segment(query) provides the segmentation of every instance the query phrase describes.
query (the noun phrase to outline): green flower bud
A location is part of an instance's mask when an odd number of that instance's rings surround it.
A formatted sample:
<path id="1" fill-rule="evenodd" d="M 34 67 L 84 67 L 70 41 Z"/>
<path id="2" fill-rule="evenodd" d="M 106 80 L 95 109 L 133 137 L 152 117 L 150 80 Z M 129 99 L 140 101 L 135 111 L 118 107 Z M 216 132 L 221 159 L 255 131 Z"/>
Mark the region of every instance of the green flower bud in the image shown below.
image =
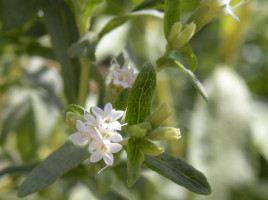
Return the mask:
<path id="1" fill-rule="evenodd" d="M 77 113 L 71 112 L 67 112 L 66 116 L 66 120 L 67 124 L 69 127 L 70 128 L 75 131 L 77 131 L 76 125 L 76 121 L 79 120 L 84 121 L 84 117 Z"/>
<path id="2" fill-rule="evenodd" d="M 180 32 L 182 28 L 182 24 L 181 22 L 178 22 L 174 23 L 170 31 L 170 33 L 168 37 L 168 42 L 172 42 L 177 36 Z"/>
<path id="3" fill-rule="evenodd" d="M 139 150 L 148 155 L 156 156 L 164 152 L 164 148 L 160 147 L 154 143 L 146 139 L 138 139 L 135 141 L 137 146 L 139 149 Z"/>
<path id="4" fill-rule="evenodd" d="M 173 48 L 178 50 L 179 49 L 183 47 L 192 37 L 195 31 L 196 26 L 195 23 L 191 23 L 191 24 L 186 26 L 174 40 L 173 39 L 172 46 Z"/>
<path id="5" fill-rule="evenodd" d="M 172 115 L 172 113 L 167 103 L 163 103 L 157 107 L 151 114 L 148 118 L 147 121 L 149 121 L 152 127 L 152 128 L 156 128 L 160 126 L 166 121 L 168 117 Z"/>
<path id="6" fill-rule="evenodd" d="M 159 127 L 147 133 L 147 137 L 152 140 L 172 140 L 181 138 L 181 136 L 180 129 L 175 128 L 171 127 Z"/>
<path id="7" fill-rule="evenodd" d="M 145 137 L 147 130 L 143 128 L 138 125 L 133 125 L 131 126 L 126 128 L 127 133 L 132 137 L 137 138 L 141 138 Z"/>

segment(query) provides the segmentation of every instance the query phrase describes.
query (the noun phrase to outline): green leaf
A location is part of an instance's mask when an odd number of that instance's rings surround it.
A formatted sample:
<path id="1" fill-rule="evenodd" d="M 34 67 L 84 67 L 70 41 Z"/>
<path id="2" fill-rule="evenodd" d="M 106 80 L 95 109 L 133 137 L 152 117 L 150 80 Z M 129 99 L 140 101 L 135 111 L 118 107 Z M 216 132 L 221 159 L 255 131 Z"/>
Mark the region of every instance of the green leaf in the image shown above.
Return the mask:
<path id="1" fill-rule="evenodd" d="M 144 1 L 135 7 L 132 11 L 136 11 L 146 9 L 153 9 L 164 10 L 165 4 L 165 0 L 146 0 Z"/>
<path id="2" fill-rule="evenodd" d="M 114 184 L 115 184 L 117 180 L 116 181 L 116 177 L 115 173 L 112 172 L 114 171 L 103 171 L 103 172 L 99 174 L 97 178 L 98 182 L 98 190 L 99 194 L 103 195 L 104 194 L 108 193 L 111 189 Z"/>
<path id="3" fill-rule="evenodd" d="M 135 139 L 131 138 L 128 140 L 127 153 L 127 183 L 130 188 L 135 182 L 136 182 L 139 177 L 140 173 L 140 168 L 143 162 L 144 158 L 144 154 L 137 148 L 135 143 Z"/>
<path id="4" fill-rule="evenodd" d="M 117 95 L 115 100 L 113 104 L 113 107 L 118 110 L 125 110 L 127 106 L 129 94 L 130 94 L 131 88 L 126 88 L 124 89 L 117 94 L 119 95 Z"/>
<path id="5" fill-rule="evenodd" d="M 8 30 L 16 27 L 26 22 L 36 14 L 39 8 L 40 2 L 39 0 L 28 0 L 23 2 L 23 4 L 21 0 L 2 0 L 0 3 L 0 10 L 1 16 L 3 23 L 3 28 L 4 30 Z"/>
<path id="6" fill-rule="evenodd" d="M 119 26 L 123 24 L 130 19 L 133 18 L 141 16 L 153 16 L 158 18 L 162 18 L 163 17 L 162 13 L 159 12 L 154 10 L 146 10 L 144 11 L 140 11 L 129 13 L 125 15 L 116 17 L 109 21 L 102 29 L 98 36 L 101 38 L 106 34 L 113 30 Z"/>
<path id="7" fill-rule="evenodd" d="M 164 32 L 166 39 L 168 39 L 170 31 L 174 23 L 180 21 L 180 11 L 181 1 L 179 0 L 165 0 L 165 11 L 163 24 L 164 26 Z"/>
<path id="8" fill-rule="evenodd" d="M 78 105 L 74 104 L 69 104 L 71 105 L 67 105 L 64 109 L 63 111 L 64 113 L 71 112 L 77 113 L 81 115 L 82 116 L 84 116 L 84 112 L 88 113 L 84 108 Z"/>
<path id="9" fill-rule="evenodd" d="M 197 58 L 193 52 L 190 45 L 189 44 L 188 42 L 184 47 L 183 46 L 182 52 L 184 55 L 186 59 L 188 64 L 191 71 L 194 72 L 196 70 L 197 64 Z"/>
<path id="10" fill-rule="evenodd" d="M 156 70 L 159 71 L 167 67 L 177 67 L 181 70 L 183 71 L 183 72 L 186 76 L 191 82 L 197 90 L 201 95 L 206 102 L 208 101 L 207 93 L 204 87 L 194 74 L 193 72 L 186 68 L 180 63 L 174 59 L 173 58 L 165 57 L 160 57 L 156 62 L 157 66 Z"/>
<path id="11" fill-rule="evenodd" d="M 136 139 L 136 144 L 139 150 L 148 155 L 150 155 L 155 156 L 160 154 L 164 152 L 164 148 L 160 147 L 154 143 L 147 139 Z"/>
<path id="12" fill-rule="evenodd" d="M 145 155 L 145 158 L 144 165 L 162 175 L 174 182 L 184 187 L 185 187 L 193 192 L 206 195 L 211 193 L 211 190 L 206 178 L 202 173 L 194 168 L 182 159 L 179 158 L 168 154 L 164 153 L 158 156 L 149 156 Z"/>
<path id="13" fill-rule="evenodd" d="M 46 187 L 55 181 L 59 177 L 69 170 L 75 167 L 85 159 L 89 157 L 89 154 L 87 146 L 81 147 L 73 145 L 71 141 L 67 141 L 64 145 L 50 155 L 33 170 L 19 188 L 18 194 L 20 197 L 28 195 L 41 189 Z"/>
<path id="14" fill-rule="evenodd" d="M 126 115 L 126 121 L 128 122 L 128 126 L 129 126 L 143 122 L 150 113 L 151 111 L 151 103 L 153 94 L 155 90 L 156 84 L 156 76 L 154 68 L 151 64 L 147 62 L 144 65 L 137 77 L 133 85 L 129 95 L 128 107 Z"/>
<path id="15" fill-rule="evenodd" d="M 86 34 L 75 43 L 74 43 L 69 47 L 68 52 L 68 53 L 72 58 L 81 56 L 89 58 L 91 61 L 95 61 L 96 59 L 95 54 L 95 50 L 98 43 L 98 38 L 89 32 L 86 33 Z"/>
<path id="16" fill-rule="evenodd" d="M 46 24 L 49 32 L 50 33 L 53 46 L 56 56 L 62 67 L 61 67 L 64 84 L 65 94 L 69 103 L 76 103 L 78 98 L 78 83 L 80 70 L 78 62 L 74 60 L 70 59 L 67 51 L 69 46 L 78 40 L 79 38 L 78 28 L 77 28 L 73 14 L 69 8 L 64 1 L 60 0 L 47 0 L 43 2 L 43 8 L 45 19 Z"/>
<path id="17" fill-rule="evenodd" d="M 38 163 L 36 162 L 34 163 L 29 163 L 17 166 L 13 166 L 7 167 L 1 170 L 0 173 L 0 177 L 6 175 L 23 175 L 29 173 L 33 168 L 37 166 Z"/>

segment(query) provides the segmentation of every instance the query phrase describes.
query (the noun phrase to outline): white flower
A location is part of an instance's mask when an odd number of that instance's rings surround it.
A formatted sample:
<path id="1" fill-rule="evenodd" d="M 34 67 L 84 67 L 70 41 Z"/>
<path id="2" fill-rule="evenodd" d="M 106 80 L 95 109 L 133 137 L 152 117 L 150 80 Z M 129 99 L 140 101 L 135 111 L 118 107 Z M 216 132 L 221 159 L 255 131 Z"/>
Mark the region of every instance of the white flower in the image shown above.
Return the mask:
<path id="1" fill-rule="evenodd" d="M 123 139 L 120 133 L 117 132 L 113 130 L 109 130 L 111 129 L 101 127 L 100 129 L 99 127 L 99 131 L 103 139 L 108 140 L 114 142 L 119 142 L 123 140 Z"/>
<path id="2" fill-rule="evenodd" d="M 109 166 L 112 166 L 114 161 L 113 153 L 117 153 L 118 152 L 122 149 L 122 145 L 121 145 L 117 143 L 112 143 L 108 140 L 103 140 L 99 138 L 100 139 L 94 139 L 94 141 L 90 144 L 89 149 L 90 153 L 91 151 L 90 162 L 94 163 L 100 161 L 102 158 L 106 164 L 107 165 L 98 172 L 99 173 L 104 169 Z"/>
<path id="3" fill-rule="evenodd" d="M 113 108 L 111 104 L 112 103 L 107 103 L 104 108 L 104 110 L 101 109 L 97 107 L 93 107 L 92 110 L 93 114 L 97 117 L 96 118 L 102 119 L 101 127 L 106 128 L 112 130 L 121 130 L 122 125 L 117 121 L 119 119 L 123 116 L 124 112 L 125 111 L 118 111 L 114 109 Z"/>
<path id="4" fill-rule="evenodd" d="M 121 68 L 120 69 L 120 65 L 117 64 L 116 61 L 112 61 L 112 65 L 114 65 L 114 69 L 112 71 L 112 83 L 115 85 L 121 85 L 123 88 L 132 87 L 133 84 L 137 76 L 137 73 L 134 73 L 134 69 L 130 67 L 129 67 L 127 63 Z"/>
<path id="5" fill-rule="evenodd" d="M 90 140 L 89 141 L 93 139 L 93 134 L 94 130 L 84 124 L 81 120 L 77 120 L 76 123 L 76 127 L 78 131 L 79 132 L 75 132 L 71 137 L 71 140 L 74 144 L 79 145 L 81 146 L 86 140 Z"/>
<path id="6" fill-rule="evenodd" d="M 247 2 L 249 1 L 247 0 L 243 0 L 238 4 L 234 6 L 231 6 L 230 3 L 232 0 L 221 0 L 223 5 L 225 5 L 224 10 L 225 8 L 225 13 L 230 15 L 238 21 L 240 21 L 240 20 L 234 13 L 234 8 L 238 7 L 246 3 Z"/>

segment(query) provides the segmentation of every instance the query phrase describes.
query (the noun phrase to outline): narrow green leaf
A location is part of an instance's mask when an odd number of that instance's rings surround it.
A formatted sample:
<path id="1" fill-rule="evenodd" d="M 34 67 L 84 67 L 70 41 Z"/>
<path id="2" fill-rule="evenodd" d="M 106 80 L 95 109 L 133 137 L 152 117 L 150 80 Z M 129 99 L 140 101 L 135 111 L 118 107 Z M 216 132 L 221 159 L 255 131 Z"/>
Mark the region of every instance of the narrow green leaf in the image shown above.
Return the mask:
<path id="1" fill-rule="evenodd" d="M 165 0 L 146 0 L 144 1 L 135 7 L 132 11 L 136 11 L 146 9 L 153 9 L 164 10 L 165 4 Z"/>
<path id="2" fill-rule="evenodd" d="M 151 111 L 151 103 L 153 94 L 155 90 L 156 84 L 156 76 L 154 68 L 151 64 L 147 62 L 144 65 L 137 77 L 130 92 L 129 96 L 128 107 L 126 115 L 126 121 L 128 122 L 128 126 L 129 126 L 143 122 L 150 113 Z"/>
<path id="3" fill-rule="evenodd" d="M 67 141 L 64 145 L 50 155 L 33 170 L 19 188 L 18 195 L 22 197 L 28 195 L 41 189 L 46 187 L 52 183 L 59 177 L 69 170 L 75 167 L 85 159 L 89 157 L 88 147 L 81 147 L 73 145 L 71 141 Z"/>
<path id="4" fill-rule="evenodd" d="M 33 168 L 37 166 L 38 162 L 34 162 L 36 163 L 29 163 L 21 165 L 16 166 L 12 166 L 8 167 L 5 168 L 0 171 L 0 177 L 6 175 L 23 175 L 29 173 Z"/>
<path id="5" fill-rule="evenodd" d="M 75 60 L 70 59 L 67 51 L 69 46 L 75 42 L 79 39 L 79 35 L 78 30 L 73 14 L 69 8 L 64 1 L 60 0 L 45 0 L 47 1 L 42 1 L 45 20 L 48 30 L 50 34 L 55 54 L 61 65 L 62 75 L 63 77 L 65 93 L 68 101 L 68 103 L 76 103 L 78 98 L 78 83 L 80 70 L 79 63 Z"/>
<path id="6" fill-rule="evenodd" d="M 193 52 L 190 45 L 189 44 L 188 42 L 184 47 L 183 46 L 182 52 L 184 55 L 188 63 L 190 69 L 193 73 L 196 69 L 197 65 L 197 58 Z"/>
<path id="7" fill-rule="evenodd" d="M 206 195 L 211 193 L 211 190 L 206 178 L 202 173 L 194 168 L 185 161 L 184 160 L 166 153 L 164 153 L 158 156 L 151 156 L 145 155 L 145 159 L 144 164 L 149 168 L 164 176 L 174 182 L 196 193 Z"/>
<path id="8" fill-rule="evenodd" d="M 164 152 L 164 148 L 160 147 L 154 143 L 147 139 L 136 139 L 136 144 L 139 150 L 148 155 L 155 156 L 160 154 Z"/>
<path id="9" fill-rule="evenodd" d="M 164 26 L 164 32 L 166 39 L 168 39 L 170 31 L 174 23 L 180 21 L 180 11 L 181 1 L 179 0 L 165 0 L 165 11 L 163 24 Z"/>
<path id="10" fill-rule="evenodd" d="M 80 38 L 76 43 L 74 43 L 69 47 L 68 52 L 68 53 L 72 58 L 81 56 L 89 58 L 91 61 L 95 61 L 96 60 L 95 55 L 95 50 L 98 43 L 98 38 L 93 34 L 89 32 L 88 32 Z"/>
<path id="11" fill-rule="evenodd" d="M 129 13 L 125 15 L 116 17 L 110 20 L 102 29 L 98 36 L 101 38 L 106 34 L 123 24 L 130 19 L 135 17 L 144 16 L 153 16 L 158 18 L 162 18 L 163 17 L 162 13 L 159 12 L 155 10 L 145 10 L 141 11 L 140 11 Z"/>
<path id="12" fill-rule="evenodd" d="M 201 95 L 206 102 L 208 101 L 207 93 L 204 87 L 194 74 L 193 72 L 186 68 L 180 63 L 174 59 L 173 58 L 165 57 L 160 57 L 156 62 L 157 66 L 156 70 L 159 71 L 167 67 L 177 67 L 181 70 L 183 71 L 183 72 L 186 76 L 191 82 L 197 90 Z"/>
<path id="13" fill-rule="evenodd" d="M 24 1 L 22 4 L 21 0 L 2 0 L 0 3 L 0 13 L 3 22 L 3 26 L 4 30 L 8 30 L 16 27 L 26 22 L 36 14 L 39 8 L 40 2 L 39 0 L 30 0 Z"/>
<path id="14" fill-rule="evenodd" d="M 138 179 L 140 174 L 140 168 L 143 162 L 144 158 L 144 154 L 137 148 L 135 143 L 135 139 L 131 138 L 128 140 L 127 153 L 127 183 L 130 188 Z"/>
<path id="15" fill-rule="evenodd" d="M 131 88 L 126 88 L 121 91 L 119 93 L 116 97 L 116 98 L 113 104 L 113 107 L 118 110 L 125 110 L 127 106 L 129 94 L 130 94 Z"/>
<path id="16" fill-rule="evenodd" d="M 77 113 L 83 116 L 84 116 L 84 112 L 88 113 L 87 112 L 83 107 L 82 107 L 78 105 L 74 104 L 69 104 L 71 105 L 67 105 L 64 109 L 63 111 L 64 113 L 71 112 Z"/>

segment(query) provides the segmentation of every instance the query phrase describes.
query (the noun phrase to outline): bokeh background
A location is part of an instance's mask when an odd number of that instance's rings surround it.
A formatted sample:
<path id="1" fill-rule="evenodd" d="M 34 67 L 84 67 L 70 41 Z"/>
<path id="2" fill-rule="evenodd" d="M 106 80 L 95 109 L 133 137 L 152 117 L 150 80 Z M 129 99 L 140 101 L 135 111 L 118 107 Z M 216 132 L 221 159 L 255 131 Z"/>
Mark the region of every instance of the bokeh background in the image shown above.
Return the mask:
<path id="1" fill-rule="evenodd" d="M 46 188 L 22 199 L 71 199 L 160 199 L 172 199 L 193 200 L 197 199 L 226 200 L 268 200 L 268 18 L 268 2 L 264 0 L 251 0 L 234 11 L 240 17 L 240 23 L 230 16 L 225 16 L 208 24 L 195 35 L 190 43 L 198 59 L 198 67 L 195 73 L 208 92 L 208 104 L 203 100 L 182 72 L 175 69 L 167 69 L 158 73 L 154 106 L 162 102 L 168 102 L 173 110 L 174 116 L 167 121 L 167 125 L 180 127 L 183 137 L 178 141 L 164 143 L 166 151 L 185 159 L 196 168 L 205 174 L 212 188 L 212 194 L 208 196 L 197 195 L 144 168 L 140 179 L 133 188 L 127 188 L 123 165 L 114 171 L 106 172 L 99 176 L 93 175 L 82 177 L 74 173 L 68 173 Z M 18 0 L 9 1 L 1 0 L 0 5 L 0 164 L 0 199 L 18 199 L 17 190 L 25 177 L 39 161 L 43 160 L 65 142 L 72 132 L 67 127 L 62 109 L 69 103 L 78 103 L 78 96 L 80 73 L 79 59 L 70 57 L 68 49 L 80 37 L 76 27 L 75 16 L 71 6 L 71 0 L 50 0 L 46 2 L 34 1 L 25 4 Z M 130 64 L 138 70 L 146 60 L 153 63 L 164 54 L 166 42 L 164 37 L 162 19 L 151 16 L 142 16 L 134 18 L 108 34 L 98 44 L 96 50 L 96 62 L 92 63 L 85 107 L 103 105 L 104 88 L 105 78 L 108 73 L 111 59 L 117 56 L 120 63 L 124 63 L 123 57 L 127 57 Z M 106 0 L 97 5 L 90 19 L 90 32 L 98 33 L 108 20 L 131 11 L 142 0 Z M 182 0 L 182 15 L 181 19 L 184 23 L 198 5 L 199 0 Z M 184 63 L 184 58 L 179 54 L 173 54 L 177 59 Z M 158 10 L 163 10 L 163 1 L 159 1 Z M 21 166 L 13 171 L 12 166 Z"/>

